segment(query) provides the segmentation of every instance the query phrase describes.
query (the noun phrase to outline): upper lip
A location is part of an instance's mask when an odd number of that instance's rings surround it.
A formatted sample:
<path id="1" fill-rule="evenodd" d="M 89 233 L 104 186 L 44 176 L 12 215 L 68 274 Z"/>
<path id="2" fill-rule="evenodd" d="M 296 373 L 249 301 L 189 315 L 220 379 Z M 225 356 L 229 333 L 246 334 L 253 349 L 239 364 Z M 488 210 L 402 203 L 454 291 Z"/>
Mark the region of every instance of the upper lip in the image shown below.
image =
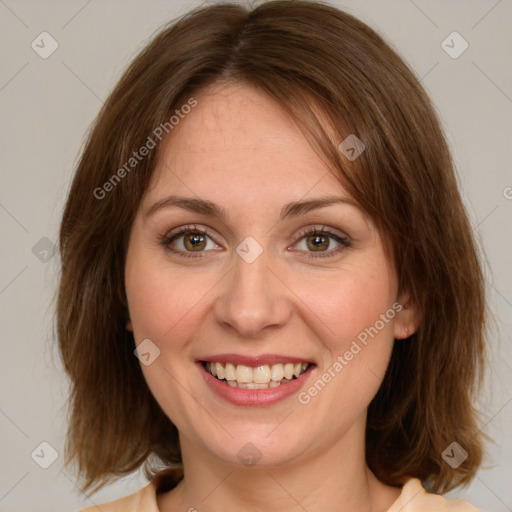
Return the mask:
<path id="1" fill-rule="evenodd" d="M 273 354 L 264 354 L 256 356 L 251 356 L 239 354 L 217 354 L 209 356 L 205 356 L 198 359 L 198 361 L 207 362 L 216 362 L 225 363 L 242 364 L 253 367 L 283 363 L 308 363 L 312 364 L 311 360 L 300 357 L 296 357 L 287 355 Z"/>

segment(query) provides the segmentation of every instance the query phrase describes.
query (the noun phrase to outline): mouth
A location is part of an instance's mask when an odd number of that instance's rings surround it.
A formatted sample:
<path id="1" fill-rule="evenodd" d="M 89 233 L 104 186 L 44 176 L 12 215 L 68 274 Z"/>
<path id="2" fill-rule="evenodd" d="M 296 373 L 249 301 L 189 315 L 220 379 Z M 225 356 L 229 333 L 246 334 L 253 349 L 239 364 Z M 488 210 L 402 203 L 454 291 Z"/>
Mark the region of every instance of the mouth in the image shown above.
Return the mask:
<path id="1" fill-rule="evenodd" d="M 257 390 L 272 388 L 286 385 L 302 376 L 312 364 L 307 362 L 284 362 L 272 364 L 266 364 L 255 366 L 250 366 L 243 364 L 236 364 L 228 362 L 208 361 L 200 361 L 206 371 L 217 380 L 223 382 L 233 388 Z"/>

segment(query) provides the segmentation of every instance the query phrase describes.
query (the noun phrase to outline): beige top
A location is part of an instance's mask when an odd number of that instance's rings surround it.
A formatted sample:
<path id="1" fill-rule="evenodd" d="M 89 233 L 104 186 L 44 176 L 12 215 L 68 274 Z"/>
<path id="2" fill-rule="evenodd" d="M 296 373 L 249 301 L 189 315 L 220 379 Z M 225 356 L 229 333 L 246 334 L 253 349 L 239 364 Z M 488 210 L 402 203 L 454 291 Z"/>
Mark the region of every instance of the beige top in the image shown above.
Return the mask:
<path id="1" fill-rule="evenodd" d="M 450 500 L 442 496 L 426 492 L 422 486 L 419 479 L 413 478 L 408 481 L 403 487 L 400 495 L 386 512 L 484 512 L 472 506 L 462 499 Z M 101 512 L 160 512 L 157 505 L 156 496 L 156 489 L 153 482 L 152 482 L 135 493 L 115 501 L 104 504 L 100 506 Z M 83 509 L 78 512 L 98 512 L 98 507 L 94 506 L 89 508 Z"/>

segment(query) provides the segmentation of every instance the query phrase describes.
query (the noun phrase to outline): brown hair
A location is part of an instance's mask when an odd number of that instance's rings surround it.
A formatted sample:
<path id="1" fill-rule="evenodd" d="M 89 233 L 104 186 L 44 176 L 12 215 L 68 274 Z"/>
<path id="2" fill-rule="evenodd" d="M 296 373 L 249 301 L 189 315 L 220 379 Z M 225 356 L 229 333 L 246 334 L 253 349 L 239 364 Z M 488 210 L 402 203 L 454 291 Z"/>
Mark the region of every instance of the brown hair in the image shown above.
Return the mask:
<path id="1" fill-rule="evenodd" d="M 483 278 L 472 232 L 458 189 L 450 154 L 434 109 L 419 82 L 393 49 L 374 30 L 350 15 L 321 2 L 302 0 L 275 0 L 250 9 L 233 3 L 196 8 L 161 30 L 133 61 L 103 106 L 89 134 L 70 189 L 60 231 L 62 270 L 57 306 L 57 332 L 62 360 L 72 382 L 66 464 L 75 459 L 86 489 L 97 488 L 144 465 L 147 476 L 158 476 L 161 489 L 170 489 L 183 476 L 177 430 L 152 397 L 134 353 L 134 335 L 124 328 L 128 315 L 124 284 L 124 261 L 131 225 L 156 163 L 160 145 L 153 150 L 126 176 L 99 199 L 97 191 L 122 167 L 168 117 L 202 89 L 221 81 L 258 86 L 287 110 L 345 188 L 369 214 L 381 232 L 398 271 L 400 291 L 408 289 L 423 318 L 418 331 L 406 340 L 396 340 L 388 370 L 368 412 L 366 450 L 367 464 L 382 482 L 397 486 L 414 477 L 422 479 L 429 490 L 440 493 L 471 480 L 482 460 L 482 433 L 478 430 L 473 400 L 483 377 L 485 306 Z M 349 163 L 337 145 L 351 133 L 365 143 L 365 152 Z M 454 470 L 440 456 L 454 440 L 468 452 L 468 458 Z"/>

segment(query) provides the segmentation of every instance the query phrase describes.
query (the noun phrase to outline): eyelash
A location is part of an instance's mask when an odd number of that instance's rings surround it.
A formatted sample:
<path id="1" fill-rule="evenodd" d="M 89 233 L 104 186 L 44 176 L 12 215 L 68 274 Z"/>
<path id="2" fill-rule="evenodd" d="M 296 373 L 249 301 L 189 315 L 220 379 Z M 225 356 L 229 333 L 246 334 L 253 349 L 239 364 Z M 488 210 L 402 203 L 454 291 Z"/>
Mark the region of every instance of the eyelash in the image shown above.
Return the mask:
<path id="1" fill-rule="evenodd" d="M 170 247 L 171 243 L 186 234 L 197 234 L 208 237 L 213 240 L 207 229 L 198 229 L 194 226 L 184 226 L 180 228 L 174 233 L 165 235 L 160 237 L 160 243 L 164 248 L 172 253 L 185 258 L 203 258 L 200 254 L 205 251 L 199 251 L 196 256 L 190 251 L 185 252 L 180 250 L 176 250 Z M 321 235 L 330 237 L 341 245 L 333 250 L 323 252 L 319 250 L 318 254 L 312 252 L 305 258 L 309 259 L 328 258 L 336 255 L 351 245 L 348 239 L 327 230 L 323 229 L 312 228 L 308 229 L 301 233 L 298 241 L 313 235 Z"/>

